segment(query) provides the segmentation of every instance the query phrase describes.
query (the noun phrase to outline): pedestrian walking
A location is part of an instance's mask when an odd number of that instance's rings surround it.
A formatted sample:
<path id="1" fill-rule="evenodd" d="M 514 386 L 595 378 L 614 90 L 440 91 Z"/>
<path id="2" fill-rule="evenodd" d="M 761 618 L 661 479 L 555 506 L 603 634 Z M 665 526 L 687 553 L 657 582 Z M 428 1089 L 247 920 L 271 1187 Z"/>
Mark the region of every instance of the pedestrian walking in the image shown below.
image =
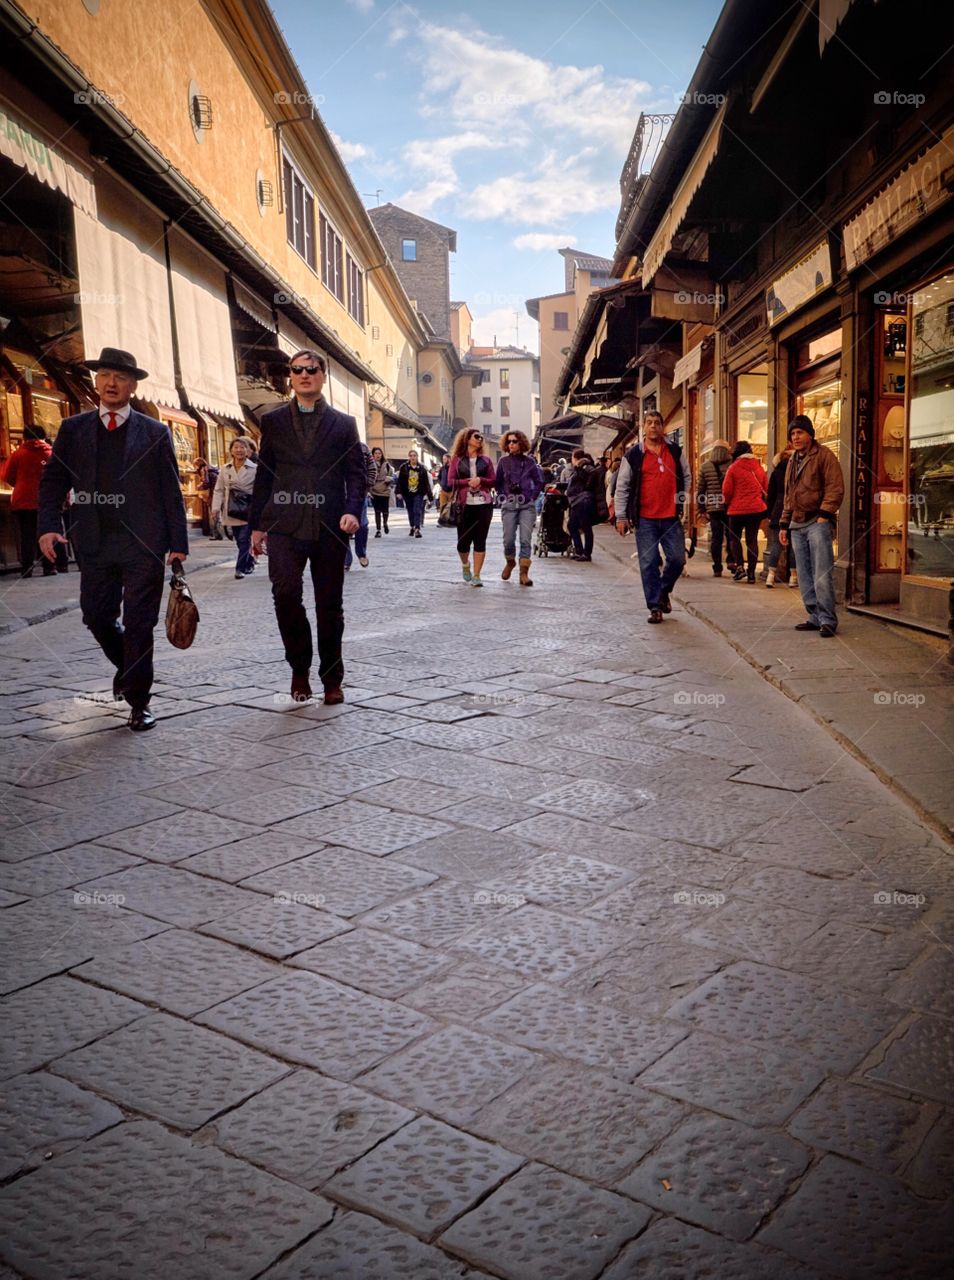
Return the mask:
<path id="1" fill-rule="evenodd" d="M 788 577 L 788 548 L 783 548 L 779 536 L 779 529 L 784 498 L 785 477 L 789 460 L 793 452 L 792 446 L 789 444 L 773 458 L 773 468 L 769 477 L 766 503 L 769 515 L 768 541 L 763 561 L 765 573 L 765 584 L 767 588 L 774 588 L 776 580 L 785 581 Z"/>
<path id="2" fill-rule="evenodd" d="M 220 470 L 213 495 L 211 513 L 213 520 L 230 531 L 236 543 L 237 555 L 234 575 L 236 580 L 252 575 L 255 569 L 255 561 L 250 551 L 251 531 L 249 515 L 257 466 L 249 460 L 249 446 L 245 438 L 240 437 L 233 440 L 230 446 L 230 461 Z"/>
<path id="3" fill-rule="evenodd" d="M 603 486 L 603 472 L 583 449 L 578 448 L 573 450 L 571 461 L 571 471 L 567 485 L 566 494 L 570 509 L 568 527 L 574 548 L 574 560 L 591 562 L 594 540 L 593 529 L 597 519 L 596 489 Z"/>
<path id="4" fill-rule="evenodd" d="M 844 498 L 845 484 L 838 458 L 833 451 L 815 440 L 814 426 L 806 415 L 797 415 L 790 423 L 787 434 L 794 451 L 787 468 L 779 535 L 782 546 L 791 544 L 803 602 L 809 618 L 795 627 L 802 631 L 818 631 L 825 639 L 834 636 L 838 628 L 833 581 L 834 553 L 833 543 L 838 511 Z"/>
<path id="5" fill-rule="evenodd" d="M 397 487 L 402 496 L 408 514 L 409 526 L 409 536 L 421 538 L 425 503 L 433 498 L 430 479 L 427 470 L 419 461 L 417 452 L 412 449 L 408 455 L 408 459 L 398 470 Z"/>
<path id="6" fill-rule="evenodd" d="M 442 458 L 442 463 L 437 477 L 439 511 L 438 516 L 439 522 L 453 498 L 450 486 L 449 476 L 451 460 L 451 454 L 445 453 Z"/>
<path id="7" fill-rule="evenodd" d="M 492 461 L 484 452 L 484 437 L 478 429 L 464 429 L 458 432 L 452 447 L 452 459 L 449 470 L 449 478 L 454 496 L 461 509 L 458 531 L 457 549 L 461 563 L 463 581 L 478 589 L 483 586 L 480 575 L 485 559 L 487 538 L 493 515 L 492 493 L 496 482 L 496 473 Z M 473 552 L 473 571 L 470 566 L 471 548 Z"/>
<path id="8" fill-rule="evenodd" d="M 643 418 L 643 441 L 632 446 L 624 456 L 618 475 L 615 501 L 617 531 L 622 536 L 634 529 L 641 579 L 650 622 L 658 625 L 671 610 L 671 592 L 684 567 L 686 558 L 685 540 L 682 522 L 686 504 L 691 495 L 691 474 L 680 445 L 667 440 L 663 418 L 658 412 L 649 412 Z"/>
<path id="9" fill-rule="evenodd" d="M 129 727 L 137 732 L 152 729 L 156 721 L 149 708 L 153 678 L 153 632 L 158 619 L 164 581 L 164 562 L 186 561 L 189 548 L 185 508 L 172 439 L 168 426 L 131 408 L 138 381 L 148 376 L 128 351 L 103 347 L 99 359 L 87 361 L 100 402 L 99 408 L 67 418 L 60 427 L 40 483 L 38 523 L 40 550 L 53 563 L 57 545 L 65 543 L 60 515 L 68 491 L 74 490 L 70 529 L 81 571 L 80 600 L 82 618 L 114 668 L 113 695 L 130 703 Z"/>
<path id="10" fill-rule="evenodd" d="M 530 453 L 530 442 L 523 432 L 511 430 L 502 437 L 501 446 L 505 451 L 496 468 L 495 485 L 500 502 L 505 566 L 501 575 L 502 579 L 509 580 L 516 565 L 517 535 L 519 529 L 519 581 L 521 586 L 533 586 L 529 575 L 532 555 L 532 538 L 536 517 L 536 501 L 543 489 L 543 475 L 539 466 Z"/>
<path id="11" fill-rule="evenodd" d="M 709 551 L 711 559 L 713 576 L 721 577 L 723 573 L 723 543 L 726 551 L 726 566 L 730 573 L 734 573 L 740 558 L 730 527 L 723 494 L 723 482 L 732 460 L 727 440 L 721 439 L 715 441 L 708 458 L 700 469 L 696 498 L 697 510 L 709 524 Z"/>
<path id="12" fill-rule="evenodd" d="M 344 702 L 342 649 L 344 560 L 349 537 L 357 531 L 367 491 L 367 471 L 354 418 L 331 408 L 321 394 L 325 378 L 325 357 L 306 348 L 292 355 L 289 367 L 292 396 L 287 403 L 263 415 L 261 444 L 251 505 L 252 553 L 257 557 L 267 551 L 275 612 L 287 662 L 292 671 L 291 698 L 298 703 L 312 697 L 310 676 L 313 654 L 312 630 L 303 604 L 303 574 L 308 566 L 315 597 L 319 674 L 327 706 Z"/>
<path id="13" fill-rule="evenodd" d="M 382 537 L 382 523 L 384 533 L 389 535 L 389 511 L 391 490 L 393 486 L 394 470 L 387 461 L 380 447 L 375 447 L 371 452 L 375 467 L 375 474 L 371 485 L 370 494 L 375 520 L 375 538 Z"/>
<path id="14" fill-rule="evenodd" d="M 608 519 L 615 522 L 615 495 L 619 468 L 621 462 L 620 458 L 613 458 L 609 462 L 605 477 L 605 495 L 608 514 Z"/>
<path id="15" fill-rule="evenodd" d="M 767 473 L 753 453 L 749 440 L 739 440 L 732 450 L 732 462 L 727 471 L 723 484 L 723 493 L 731 530 L 737 545 L 741 547 L 744 541 L 746 565 L 744 568 L 741 557 L 733 575 L 735 581 L 755 582 L 758 559 L 758 529 L 766 514 Z"/>
<path id="16" fill-rule="evenodd" d="M 344 567 L 346 571 L 350 570 L 355 554 L 361 566 L 366 568 L 370 565 L 367 553 L 367 546 L 369 534 L 369 525 L 367 496 L 377 473 L 377 466 L 368 447 L 364 442 L 360 442 L 360 448 L 365 464 L 367 476 L 367 488 L 359 519 L 359 527 L 354 536 L 354 553 L 352 553 L 351 542 L 349 538 Z"/>
<path id="17" fill-rule="evenodd" d="M 57 576 L 57 565 L 39 553 L 37 525 L 41 475 L 53 451 L 41 426 L 25 426 L 23 432 L 23 440 L 8 459 L 3 469 L 2 480 L 12 488 L 10 504 L 17 526 L 20 570 L 19 577 L 25 579 L 31 578 L 36 559 L 41 558 L 43 577 Z M 68 569 L 68 561 L 62 571 Z"/>

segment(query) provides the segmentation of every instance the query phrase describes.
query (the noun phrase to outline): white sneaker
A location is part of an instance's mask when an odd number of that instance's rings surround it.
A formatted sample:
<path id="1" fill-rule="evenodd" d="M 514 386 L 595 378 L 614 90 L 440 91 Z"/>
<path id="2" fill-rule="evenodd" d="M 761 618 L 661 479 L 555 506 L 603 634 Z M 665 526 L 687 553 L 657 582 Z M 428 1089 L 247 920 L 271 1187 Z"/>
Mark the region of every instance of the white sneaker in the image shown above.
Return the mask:
<path id="1" fill-rule="evenodd" d="M 774 588 L 776 575 L 776 571 L 773 569 L 769 569 L 766 575 L 765 584 L 766 588 Z"/>

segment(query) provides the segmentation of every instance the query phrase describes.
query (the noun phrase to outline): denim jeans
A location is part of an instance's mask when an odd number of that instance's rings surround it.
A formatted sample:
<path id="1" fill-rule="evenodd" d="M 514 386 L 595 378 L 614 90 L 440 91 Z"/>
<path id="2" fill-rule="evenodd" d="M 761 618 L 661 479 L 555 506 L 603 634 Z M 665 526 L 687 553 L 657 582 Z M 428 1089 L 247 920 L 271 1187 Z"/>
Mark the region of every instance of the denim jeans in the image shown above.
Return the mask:
<path id="1" fill-rule="evenodd" d="M 684 534 L 681 522 L 675 516 L 667 519 L 654 519 L 640 518 L 635 532 L 640 572 L 647 607 L 652 610 L 660 607 L 662 597 L 669 594 L 681 574 L 686 558 Z M 660 552 L 665 560 L 665 566 L 660 573 Z"/>
<path id="2" fill-rule="evenodd" d="M 251 528 L 249 523 L 232 527 L 237 549 L 237 556 L 235 572 L 244 574 L 249 573 L 255 568 L 255 561 L 250 552 Z"/>
<path id="3" fill-rule="evenodd" d="M 827 520 L 814 522 L 803 528 L 790 528 L 789 533 L 802 600 L 811 620 L 820 626 L 837 627 L 833 578 L 833 525 Z"/>
<path id="4" fill-rule="evenodd" d="M 354 536 L 354 553 L 359 559 L 366 558 L 369 529 L 367 502 L 360 513 L 358 532 Z M 345 567 L 349 569 L 353 561 L 353 557 L 350 538 L 345 559 Z"/>
<path id="5" fill-rule="evenodd" d="M 536 518 L 535 506 L 531 503 L 526 503 L 520 506 L 504 503 L 501 508 L 501 517 L 503 532 L 503 546 L 505 557 L 514 557 L 516 553 L 517 534 L 519 528 L 519 554 L 522 559 L 531 559 L 532 536 Z"/>
<path id="6" fill-rule="evenodd" d="M 407 497 L 406 502 L 409 524 L 412 529 L 420 529 L 423 523 L 424 507 L 425 498 L 423 494 L 411 494 Z"/>
<path id="7" fill-rule="evenodd" d="M 770 526 L 768 530 L 768 540 L 766 549 L 763 558 L 763 565 L 765 569 L 776 569 L 782 548 L 779 538 L 779 529 Z"/>

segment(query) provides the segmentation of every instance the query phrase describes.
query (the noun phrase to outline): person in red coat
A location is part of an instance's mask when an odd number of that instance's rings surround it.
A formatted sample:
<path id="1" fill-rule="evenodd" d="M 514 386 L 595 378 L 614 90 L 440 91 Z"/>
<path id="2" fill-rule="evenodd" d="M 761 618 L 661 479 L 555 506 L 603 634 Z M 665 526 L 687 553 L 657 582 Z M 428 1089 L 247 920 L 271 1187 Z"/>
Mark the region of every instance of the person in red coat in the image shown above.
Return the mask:
<path id="1" fill-rule="evenodd" d="M 750 443 L 742 439 L 734 447 L 732 453 L 733 461 L 726 473 L 723 483 L 723 493 L 731 530 L 738 544 L 744 536 L 747 562 L 747 568 L 737 567 L 733 575 L 736 582 L 744 579 L 749 583 L 755 583 L 758 558 L 758 531 L 760 523 L 767 513 L 766 500 L 768 480 L 766 471 L 753 453 Z"/>
<path id="2" fill-rule="evenodd" d="M 37 522 L 40 480 L 43 469 L 52 452 L 43 428 L 38 426 L 25 426 L 23 436 L 23 441 L 6 462 L 3 472 L 3 481 L 12 487 L 11 508 L 17 521 L 21 578 L 30 578 L 38 555 Z M 55 576 L 58 568 L 41 556 L 44 576 Z"/>

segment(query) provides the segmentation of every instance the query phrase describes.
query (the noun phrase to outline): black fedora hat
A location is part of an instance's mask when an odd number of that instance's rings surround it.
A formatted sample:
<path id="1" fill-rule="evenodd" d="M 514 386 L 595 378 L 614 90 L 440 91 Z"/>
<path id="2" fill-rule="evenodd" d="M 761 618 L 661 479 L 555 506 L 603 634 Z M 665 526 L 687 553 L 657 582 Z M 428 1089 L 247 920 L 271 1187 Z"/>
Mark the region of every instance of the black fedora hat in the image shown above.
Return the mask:
<path id="1" fill-rule="evenodd" d="M 138 367 L 134 356 L 130 353 L 116 348 L 103 347 L 98 360 L 88 360 L 83 362 L 84 366 L 94 372 L 100 369 L 109 369 L 128 374 L 138 380 L 149 377 L 146 371 Z"/>

